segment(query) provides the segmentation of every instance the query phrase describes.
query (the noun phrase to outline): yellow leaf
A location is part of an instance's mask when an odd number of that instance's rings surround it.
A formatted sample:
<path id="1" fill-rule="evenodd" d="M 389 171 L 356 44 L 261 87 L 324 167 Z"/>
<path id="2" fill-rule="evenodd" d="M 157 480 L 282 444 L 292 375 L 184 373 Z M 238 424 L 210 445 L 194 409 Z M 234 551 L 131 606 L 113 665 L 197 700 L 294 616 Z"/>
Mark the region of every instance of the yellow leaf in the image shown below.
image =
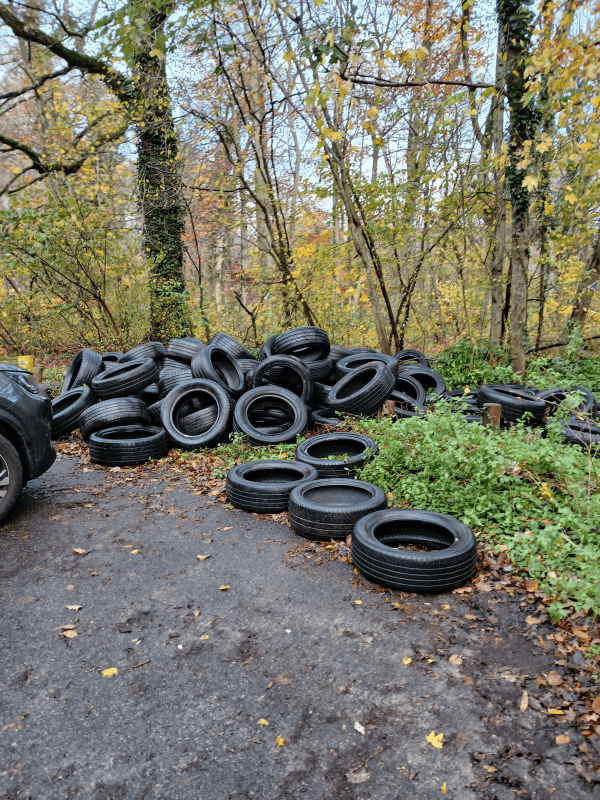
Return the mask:
<path id="1" fill-rule="evenodd" d="M 538 183 L 538 178 L 532 175 L 527 175 L 524 179 L 522 183 L 523 187 L 527 188 L 530 192 L 537 187 Z"/>
<path id="2" fill-rule="evenodd" d="M 496 772 L 497 770 L 497 769 L 491 766 L 487 765 L 483 765 L 483 768 L 490 773 Z"/>
<path id="3" fill-rule="evenodd" d="M 276 739 L 277 747 L 279 748 L 283 747 L 285 743 L 283 738 L 280 736 L 279 735 Z"/>
<path id="4" fill-rule="evenodd" d="M 535 148 L 537 152 L 543 153 L 548 151 L 551 147 L 551 141 L 545 140 L 541 142 Z"/>
<path id="5" fill-rule="evenodd" d="M 577 198 L 575 194 L 571 191 L 569 191 L 565 196 L 565 198 L 569 204 L 573 205 L 577 202 Z"/>
<path id="6" fill-rule="evenodd" d="M 112 677 L 118 674 L 118 672 L 117 668 L 113 667 L 112 668 L 108 668 L 102 671 L 102 675 L 105 677 Z"/>
<path id="7" fill-rule="evenodd" d="M 433 731 L 426 737 L 426 741 L 436 748 L 441 749 L 443 745 L 443 732 L 436 735 L 434 731 Z"/>
<path id="8" fill-rule="evenodd" d="M 357 605 L 361 605 L 363 601 L 357 600 L 353 602 Z"/>
<path id="9" fill-rule="evenodd" d="M 197 559 L 201 561 L 208 560 L 206 559 L 210 558 L 210 554 L 208 555 L 197 555 Z"/>
<path id="10" fill-rule="evenodd" d="M 87 551 L 83 549 L 79 548 L 74 548 L 74 551 L 76 554 L 85 555 Z"/>
<path id="11" fill-rule="evenodd" d="M 353 568 L 353 573 L 355 574 L 359 574 L 359 570 L 357 568 Z"/>
<path id="12" fill-rule="evenodd" d="M 136 549 L 135 550 L 131 550 L 130 553 L 132 554 L 136 554 L 140 551 Z"/>
<path id="13" fill-rule="evenodd" d="M 551 715 L 563 715 L 566 713 L 562 710 L 553 708 L 549 708 L 547 712 Z"/>
<path id="14" fill-rule="evenodd" d="M 293 51 L 287 51 L 283 57 L 286 62 L 290 65 L 295 55 Z"/>
<path id="15" fill-rule="evenodd" d="M 562 744 L 566 744 L 570 742 L 570 738 L 568 734 L 566 735 L 560 735 L 556 736 L 556 744 L 560 745 Z"/>
<path id="16" fill-rule="evenodd" d="M 85 504 L 84 507 L 87 508 L 92 508 L 92 504 Z"/>
<path id="17" fill-rule="evenodd" d="M 529 702 L 528 693 L 525 689 L 522 694 L 520 705 L 520 709 L 521 713 L 523 713 L 527 710 Z"/>
<path id="18" fill-rule="evenodd" d="M 206 634 L 200 637 L 201 642 L 202 641 L 204 641 L 209 640 L 209 636 L 210 635 Z"/>
<path id="19" fill-rule="evenodd" d="M 211 492 L 211 495 L 217 495 L 219 494 L 219 490 L 216 490 Z"/>
<path id="20" fill-rule="evenodd" d="M 200 617 L 200 612 L 201 611 L 198 610 L 194 611 L 194 616 L 198 617 L 199 615 Z"/>
<path id="21" fill-rule="evenodd" d="M 78 635 L 76 631 L 71 629 L 70 629 L 63 631 L 63 636 L 66 638 L 74 638 Z"/>
<path id="22" fill-rule="evenodd" d="M 263 727 L 268 726 L 269 722 L 265 719 L 262 718 L 257 721 L 257 724 L 263 726 Z"/>
<path id="23" fill-rule="evenodd" d="M 82 606 L 80 605 L 68 605 L 65 607 L 69 610 L 72 610 L 77 611 L 82 609 Z"/>
<path id="24" fill-rule="evenodd" d="M 408 657 L 404 657 L 403 659 L 403 663 L 406 665 L 408 665 L 412 663 L 412 658 Z"/>
<path id="25" fill-rule="evenodd" d="M 150 51 L 148 55 L 151 57 L 155 57 L 160 60 L 162 60 L 165 58 L 165 54 L 161 51 L 155 48 Z"/>
<path id="26" fill-rule="evenodd" d="M 435 663 L 435 659 L 430 658 L 426 660 L 429 662 L 427 663 Z"/>
<path id="27" fill-rule="evenodd" d="M 232 526 L 227 526 L 229 527 L 225 527 L 221 530 L 227 531 L 225 530 L 231 530 L 232 528 Z"/>
<path id="28" fill-rule="evenodd" d="M 529 625 L 535 625 L 540 623 L 541 619 L 534 617 L 530 615 L 525 618 L 526 623 Z"/>
<path id="29" fill-rule="evenodd" d="M 220 592 L 221 591 L 226 591 L 230 589 L 231 587 L 227 585 L 223 585 L 219 587 Z"/>
<path id="30" fill-rule="evenodd" d="M 392 603 L 393 606 L 398 607 L 400 606 L 400 603 L 396 601 Z"/>
<path id="31" fill-rule="evenodd" d="M 460 656 L 456 655 L 451 655 L 449 658 L 449 662 L 454 665 L 458 666 L 462 665 L 462 659 Z"/>
<path id="32" fill-rule="evenodd" d="M 450 605 L 446 604 L 442 607 L 446 610 L 450 609 Z"/>
<path id="33" fill-rule="evenodd" d="M 445 781 L 441 787 L 441 790 L 442 794 L 446 794 L 447 792 L 447 783 L 446 785 Z"/>

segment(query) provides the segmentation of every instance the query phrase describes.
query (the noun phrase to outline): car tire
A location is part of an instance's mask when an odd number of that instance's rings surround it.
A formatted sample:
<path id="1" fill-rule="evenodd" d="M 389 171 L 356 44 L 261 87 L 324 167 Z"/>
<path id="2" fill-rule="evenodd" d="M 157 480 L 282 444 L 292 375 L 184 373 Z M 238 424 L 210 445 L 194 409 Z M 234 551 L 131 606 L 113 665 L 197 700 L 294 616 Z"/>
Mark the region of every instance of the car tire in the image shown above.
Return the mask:
<path id="1" fill-rule="evenodd" d="M 402 370 L 406 367 L 420 365 L 429 368 L 430 366 L 430 361 L 422 352 L 414 349 L 406 349 L 398 352 L 395 356 L 399 366 L 399 370 Z"/>
<path id="2" fill-rule="evenodd" d="M 117 351 L 113 351 L 102 354 L 101 358 L 104 365 L 104 369 L 107 369 L 117 365 L 123 355 L 123 353 Z"/>
<path id="3" fill-rule="evenodd" d="M 265 340 L 259 351 L 259 362 L 261 362 L 267 358 L 273 355 L 273 345 L 277 338 L 278 338 L 278 334 L 273 334 Z"/>
<path id="4" fill-rule="evenodd" d="M 160 374 L 158 386 L 159 399 L 162 399 L 176 386 L 193 380 L 193 376 L 190 369 L 180 370 L 166 371 L 163 369 Z"/>
<path id="5" fill-rule="evenodd" d="M 399 419 L 415 417 L 423 417 L 427 415 L 427 410 L 425 406 L 418 403 L 407 395 L 400 392 L 395 391 L 390 394 L 390 398 L 394 403 L 394 414 Z"/>
<path id="6" fill-rule="evenodd" d="M 90 386 L 94 378 L 105 370 L 105 365 L 100 354 L 87 348 L 83 348 L 73 358 L 68 368 L 63 381 L 60 394 L 64 394 L 72 390 L 81 386 Z"/>
<path id="7" fill-rule="evenodd" d="M 351 550 L 354 564 L 364 577 L 378 584 L 402 591 L 422 593 L 438 593 L 451 591 L 465 583 L 475 574 L 477 565 L 477 542 L 471 530 L 463 523 L 449 516 L 435 512 L 409 509 L 391 509 L 370 514 L 360 519 L 354 526 Z M 430 548 L 425 551 L 410 551 L 398 546 L 403 544 Z"/>
<path id="8" fill-rule="evenodd" d="M 227 499 L 237 508 L 258 513 L 278 513 L 287 510 L 290 493 L 297 486 L 306 481 L 312 481 L 318 478 L 317 470 L 312 466 L 296 461 L 257 461 L 238 465 L 232 468 L 227 475 L 226 488 Z"/>
<path id="9" fill-rule="evenodd" d="M 477 400 L 478 406 L 482 407 L 488 403 L 501 405 L 501 414 L 506 420 L 515 422 L 522 418 L 527 413 L 531 414 L 534 422 L 541 423 L 546 411 L 546 404 L 544 400 L 539 399 L 525 391 L 515 390 L 511 387 L 496 388 L 489 385 L 482 385 L 478 392 Z"/>
<path id="10" fill-rule="evenodd" d="M 304 361 L 318 361 L 328 357 L 330 349 L 329 337 L 323 329 L 311 326 L 307 326 L 292 329 L 278 335 L 272 345 L 272 353 L 294 355 Z"/>
<path id="11" fill-rule="evenodd" d="M 151 424 L 152 418 L 146 405 L 142 399 L 134 397 L 124 397 L 104 401 L 89 407 L 80 414 L 78 424 L 83 440 L 87 443 L 92 433 L 99 430 L 121 426 Z"/>
<path id="12" fill-rule="evenodd" d="M 89 441 L 90 462 L 105 466 L 131 466 L 145 463 L 149 460 L 154 460 L 163 458 L 168 454 L 170 447 L 169 437 L 165 431 L 155 426 L 129 425 L 102 429 L 91 434 Z"/>
<path id="13" fill-rule="evenodd" d="M 121 363 L 127 363 L 133 361 L 143 361 L 149 359 L 160 362 L 164 359 L 166 352 L 164 345 L 160 342 L 147 342 L 134 347 L 123 355 L 120 360 Z"/>
<path id="14" fill-rule="evenodd" d="M 309 420 L 313 428 L 319 428 L 324 427 L 328 429 L 340 426 L 340 418 L 336 412 L 332 409 L 327 407 L 322 408 L 316 408 L 311 411 L 309 415 Z"/>
<path id="15" fill-rule="evenodd" d="M 327 403 L 329 407 L 349 414 L 366 416 L 374 414 L 393 389 L 396 380 L 389 369 L 381 362 L 372 362 L 360 367 L 342 378 L 334 385 L 329 393 Z"/>
<path id="16" fill-rule="evenodd" d="M 351 433 L 335 432 L 321 434 L 310 438 L 298 445 L 295 452 L 296 460 L 317 468 L 319 478 L 352 477 L 371 457 L 379 452 L 379 448 L 376 442 L 366 435 Z"/>
<path id="17" fill-rule="evenodd" d="M 218 384 L 229 393 L 232 397 L 237 398 L 245 391 L 245 377 L 234 356 L 217 345 L 212 344 L 195 354 L 191 364 L 191 370 L 193 378 L 209 380 Z"/>
<path id="18" fill-rule="evenodd" d="M 394 390 L 390 396 L 392 400 L 395 391 L 411 398 L 413 402 L 420 406 L 424 405 L 426 397 L 426 390 L 419 381 L 406 374 L 399 374 L 396 378 Z"/>
<path id="19" fill-rule="evenodd" d="M 209 346 L 217 347 L 227 353 L 233 360 L 242 359 L 249 359 L 253 358 L 252 354 L 244 347 L 232 337 L 222 332 L 219 332 L 214 335 L 210 341 Z"/>
<path id="20" fill-rule="evenodd" d="M 11 442 L 4 437 L 0 435 L 0 523 L 3 523 L 12 510 L 19 497 L 23 484 L 24 475 L 23 466 L 18 452 Z"/>
<path id="21" fill-rule="evenodd" d="M 196 436 L 205 433 L 210 430 L 217 420 L 218 416 L 218 408 L 216 403 L 188 414 L 184 414 L 180 412 L 177 425 L 180 431 L 187 436 Z"/>
<path id="22" fill-rule="evenodd" d="M 166 349 L 166 357 L 170 358 L 190 364 L 195 354 L 204 348 L 205 344 L 198 339 L 187 337 L 188 338 L 171 339 Z"/>
<path id="23" fill-rule="evenodd" d="M 439 373 L 424 366 L 411 365 L 403 369 L 399 373 L 399 377 L 410 377 L 419 382 L 423 387 L 426 393 L 426 396 L 430 397 L 432 396 L 427 394 L 429 390 L 432 390 L 431 394 L 435 396 L 442 396 L 447 390 L 447 386 L 443 376 Z"/>
<path id="24" fill-rule="evenodd" d="M 306 538 L 318 540 L 329 539 L 345 540 L 353 531 L 355 523 L 362 517 L 387 507 L 387 498 L 382 488 L 369 483 L 353 479 L 336 478 L 323 479 L 301 484 L 291 492 L 288 505 L 291 528 Z"/>
<path id="25" fill-rule="evenodd" d="M 187 383 L 177 386 L 163 399 L 161 409 L 161 423 L 167 432 L 172 443 L 179 448 L 189 450 L 213 446 L 222 441 L 231 430 L 231 421 L 233 406 L 233 401 L 230 395 L 221 385 L 207 379 L 193 379 Z M 179 416 L 181 409 L 194 400 L 199 400 L 204 408 L 217 405 L 217 418 L 213 425 L 207 430 L 199 434 L 189 435 L 183 432 L 179 425 Z"/>
<path id="26" fill-rule="evenodd" d="M 335 374 L 339 379 L 360 367 L 372 362 L 380 362 L 387 366 L 390 371 L 395 377 L 398 369 L 398 363 L 394 357 L 381 353 L 351 354 L 341 359 L 336 363 L 335 370 Z"/>
<path id="27" fill-rule="evenodd" d="M 236 405 L 233 418 L 234 431 L 244 434 L 252 444 L 257 446 L 294 442 L 298 436 L 303 436 L 307 430 L 308 422 L 308 410 L 303 401 L 289 390 L 273 386 L 252 388 L 239 399 Z M 264 427 L 254 424 L 253 416 L 272 408 L 284 411 L 289 419 L 289 423 Z"/>
<path id="28" fill-rule="evenodd" d="M 581 414 L 591 414 L 596 402 L 593 393 L 585 387 L 574 386 L 568 389 L 559 387 L 543 390 L 536 393 L 535 397 L 542 400 L 546 403 L 547 411 L 550 416 L 557 411 L 567 394 L 574 392 L 579 392 L 584 395 L 579 405 L 575 411 Z"/>
<path id="29" fill-rule="evenodd" d="M 568 420 L 565 426 L 562 430 L 562 435 L 563 439 L 567 444 L 579 446 L 586 449 L 596 448 L 600 443 L 600 427 L 590 420 L 578 420 L 573 418 Z"/>
<path id="30" fill-rule="evenodd" d="M 88 386 L 81 386 L 60 395 L 52 400 L 52 418 L 51 435 L 53 440 L 72 432 L 78 428 L 80 415 L 87 409 L 96 403 L 96 398 L 92 389 Z"/>
<path id="31" fill-rule="evenodd" d="M 109 399 L 129 396 L 157 382 L 159 374 L 158 366 L 151 357 L 144 360 L 134 360 L 121 363 L 113 369 L 97 376 L 92 382 L 92 387 L 95 393 L 102 399 Z"/>
<path id="32" fill-rule="evenodd" d="M 265 382 L 272 385 L 282 386 L 297 395 L 304 403 L 308 403 L 313 395 L 314 383 L 310 370 L 301 360 L 293 356 L 285 355 L 276 355 L 266 359 L 255 367 L 252 378 L 252 388 L 258 388 Z"/>

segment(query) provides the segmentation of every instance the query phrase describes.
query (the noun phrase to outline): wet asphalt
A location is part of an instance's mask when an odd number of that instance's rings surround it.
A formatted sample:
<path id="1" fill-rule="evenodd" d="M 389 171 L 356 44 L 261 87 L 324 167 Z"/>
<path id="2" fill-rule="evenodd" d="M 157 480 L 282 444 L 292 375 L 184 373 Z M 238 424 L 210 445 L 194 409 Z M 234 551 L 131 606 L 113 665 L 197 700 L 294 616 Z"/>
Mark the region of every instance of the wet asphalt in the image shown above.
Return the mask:
<path id="1" fill-rule="evenodd" d="M 0 528 L 0 797 L 13 800 L 57 798 L 84 800 L 283 800 L 426 800 L 445 797 L 460 800 L 571 800 L 600 797 L 600 785 L 579 775 L 581 735 L 560 717 L 530 708 L 520 712 L 521 693 L 535 677 L 555 667 L 552 654 L 527 633 L 521 595 L 494 591 L 413 598 L 376 590 L 332 551 L 298 538 L 285 524 L 230 509 L 172 468 L 156 466 L 134 471 L 109 472 L 61 455 L 49 473 L 27 486 L 12 517 Z M 569 744 L 556 745 L 556 736 L 567 733 Z"/>

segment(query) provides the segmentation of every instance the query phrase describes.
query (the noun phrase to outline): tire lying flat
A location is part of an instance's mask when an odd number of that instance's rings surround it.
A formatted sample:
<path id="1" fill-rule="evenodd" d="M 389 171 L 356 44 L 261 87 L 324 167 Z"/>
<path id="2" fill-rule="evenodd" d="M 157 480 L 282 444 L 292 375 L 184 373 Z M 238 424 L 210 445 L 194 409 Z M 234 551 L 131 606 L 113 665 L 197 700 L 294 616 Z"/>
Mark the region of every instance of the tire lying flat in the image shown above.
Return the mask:
<path id="1" fill-rule="evenodd" d="M 312 481 L 318 478 L 317 470 L 312 466 L 296 461 L 272 461 L 251 462 L 235 466 L 228 474 L 226 484 L 227 497 L 233 505 L 244 510 L 261 513 L 276 513 L 287 510 L 290 492 L 305 481 Z"/>
<path id="2" fill-rule="evenodd" d="M 92 388 L 99 398 L 106 399 L 129 396 L 157 382 L 159 374 L 158 366 L 151 357 L 144 360 L 131 360 L 124 363 L 120 363 L 114 368 L 98 375 L 91 381 Z"/>
<path id="3" fill-rule="evenodd" d="M 376 512 L 362 518 L 355 524 L 352 539 L 352 558 L 357 569 L 369 580 L 388 587 L 408 592 L 429 593 L 438 593 L 450 591 L 466 582 L 475 574 L 477 558 L 477 543 L 471 530 L 461 522 L 446 515 L 430 511 L 406 509 L 394 509 Z M 425 551 L 410 551 L 401 546 L 412 545 L 429 548 Z"/>
<path id="4" fill-rule="evenodd" d="M 335 432 L 317 435 L 304 441 L 296 448 L 295 455 L 297 460 L 315 467 L 320 478 L 351 477 L 364 466 L 368 458 L 378 453 L 379 448 L 376 442 L 366 435 L 351 433 L 339 433 Z"/>
<path id="5" fill-rule="evenodd" d="M 108 400 L 96 404 L 83 411 L 79 416 L 78 423 L 83 440 L 88 443 L 91 434 L 96 431 L 123 425 L 143 425 L 152 423 L 152 417 L 146 405 L 141 399 L 134 397 L 127 397 Z"/>
<path id="6" fill-rule="evenodd" d="M 387 507 L 387 499 L 383 490 L 379 487 L 363 481 L 341 478 L 321 479 L 298 486 L 291 492 L 288 506 L 291 527 L 298 533 L 306 538 L 318 540 L 329 539 L 344 540 L 353 531 L 354 525 L 360 518 Z"/>
<path id="7" fill-rule="evenodd" d="M 89 442 L 90 454 L 90 460 L 94 463 L 105 466 L 128 466 L 142 464 L 151 459 L 159 459 L 166 456 L 170 448 L 169 436 L 163 429 L 153 426 L 129 425 L 104 429 L 91 434 Z"/>

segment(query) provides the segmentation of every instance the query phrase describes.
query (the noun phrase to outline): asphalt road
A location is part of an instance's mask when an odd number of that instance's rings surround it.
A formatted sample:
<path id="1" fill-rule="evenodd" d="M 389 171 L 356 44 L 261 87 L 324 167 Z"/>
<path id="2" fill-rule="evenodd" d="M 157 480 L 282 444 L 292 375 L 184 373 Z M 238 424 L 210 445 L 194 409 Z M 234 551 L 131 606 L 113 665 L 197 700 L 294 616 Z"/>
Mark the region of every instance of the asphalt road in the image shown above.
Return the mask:
<path id="1" fill-rule="evenodd" d="M 279 798 L 345 800 L 514 799 L 555 800 L 600 797 L 600 785 L 580 777 L 582 736 L 559 716 L 531 708 L 519 711 L 523 689 L 535 692 L 534 678 L 553 668 L 553 658 L 527 630 L 521 595 L 497 591 L 405 598 L 367 584 L 333 551 L 306 543 L 279 522 L 227 509 L 215 499 L 195 494 L 201 488 L 165 467 L 150 467 L 133 474 L 85 467 L 78 460 L 61 456 L 48 474 L 27 487 L 12 518 L 0 530 L 0 610 L 2 641 L 0 656 L 0 797 L 13 799 L 174 800 L 275 800 Z M 426 740 L 443 733 L 440 748 Z M 556 736 L 567 734 L 570 742 L 556 745 Z"/>

